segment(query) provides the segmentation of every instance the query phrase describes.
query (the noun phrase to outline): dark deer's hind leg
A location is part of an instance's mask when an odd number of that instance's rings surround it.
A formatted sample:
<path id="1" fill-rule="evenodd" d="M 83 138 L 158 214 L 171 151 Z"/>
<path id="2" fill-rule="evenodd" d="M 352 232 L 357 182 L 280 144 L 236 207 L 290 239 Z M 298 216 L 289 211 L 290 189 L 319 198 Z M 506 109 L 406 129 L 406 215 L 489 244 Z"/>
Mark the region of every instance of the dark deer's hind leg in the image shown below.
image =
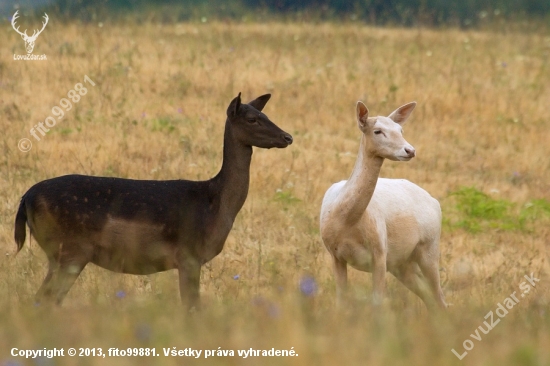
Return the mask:
<path id="1" fill-rule="evenodd" d="M 56 302 L 59 306 L 66 295 L 82 271 L 89 261 L 88 256 L 83 253 L 78 244 L 73 244 L 61 248 L 60 252 L 56 253 L 52 256 L 48 256 L 49 262 L 48 272 L 43 282 L 36 295 L 36 300 L 39 304 L 42 300 L 46 303 Z M 71 253 L 71 248 L 75 248 L 74 253 Z"/>
<path id="2" fill-rule="evenodd" d="M 48 257 L 48 270 L 47 274 L 35 296 L 35 299 L 36 303 L 40 303 L 41 300 L 50 297 L 51 288 L 50 282 L 53 276 L 53 274 L 55 270 L 56 265 L 57 265 L 54 259 L 50 257 Z"/>

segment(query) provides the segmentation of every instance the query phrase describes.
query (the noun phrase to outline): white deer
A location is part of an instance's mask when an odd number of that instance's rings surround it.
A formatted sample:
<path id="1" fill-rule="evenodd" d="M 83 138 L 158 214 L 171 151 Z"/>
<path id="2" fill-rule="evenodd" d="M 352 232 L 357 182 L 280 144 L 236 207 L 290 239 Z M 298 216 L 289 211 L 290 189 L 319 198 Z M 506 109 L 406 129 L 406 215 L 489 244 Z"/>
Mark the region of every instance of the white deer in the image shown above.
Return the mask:
<path id="1" fill-rule="evenodd" d="M 408 288 L 422 299 L 430 310 L 436 304 L 443 308 L 447 307 L 440 285 L 439 268 L 439 242 L 442 216 L 439 202 L 422 188 L 404 179 L 390 179 L 378 178 L 384 159 L 409 162 L 416 154 L 415 150 L 402 136 L 402 126 L 416 106 L 416 102 L 405 104 L 386 117 L 368 117 L 369 111 L 360 100 L 356 108 L 358 126 L 362 133 L 358 156 L 350 178 L 332 185 L 325 194 L 321 207 L 320 226 L 322 239 L 333 259 L 337 290 L 337 300 L 340 305 L 347 290 L 347 263 L 359 270 L 373 273 L 373 302 L 378 305 L 384 297 L 386 271 L 390 272 Z"/>
<path id="2" fill-rule="evenodd" d="M 34 30 L 32 36 L 28 36 L 26 32 L 27 30 L 23 32 L 19 31 L 19 27 L 16 27 L 15 23 L 18 17 L 18 11 L 16 11 L 12 18 L 11 24 L 14 30 L 21 35 L 25 43 L 25 47 L 28 54 L 32 53 L 35 45 L 35 42 L 38 36 L 45 28 L 47 24 L 49 19 L 47 14 L 44 15 L 45 22 L 41 23 L 44 25 L 40 31 Z"/>

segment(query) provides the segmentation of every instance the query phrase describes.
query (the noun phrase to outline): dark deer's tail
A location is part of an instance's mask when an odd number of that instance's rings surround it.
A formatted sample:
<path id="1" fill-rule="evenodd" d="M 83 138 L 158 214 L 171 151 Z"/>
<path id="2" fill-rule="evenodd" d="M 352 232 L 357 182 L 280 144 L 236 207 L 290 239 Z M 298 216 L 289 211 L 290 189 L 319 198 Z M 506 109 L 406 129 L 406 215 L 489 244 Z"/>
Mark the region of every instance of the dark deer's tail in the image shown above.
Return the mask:
<path id="1" fill-rule="evenodd" d="M 23 196 L 20 203 L 19 208 L 17 212 L 15 220 L 15 224 L 14 237 L 18 248 L 17 253 L 21 250 L 24 244 L 26 237 L 27 210 L 26 209 L 25 196 Z"/>

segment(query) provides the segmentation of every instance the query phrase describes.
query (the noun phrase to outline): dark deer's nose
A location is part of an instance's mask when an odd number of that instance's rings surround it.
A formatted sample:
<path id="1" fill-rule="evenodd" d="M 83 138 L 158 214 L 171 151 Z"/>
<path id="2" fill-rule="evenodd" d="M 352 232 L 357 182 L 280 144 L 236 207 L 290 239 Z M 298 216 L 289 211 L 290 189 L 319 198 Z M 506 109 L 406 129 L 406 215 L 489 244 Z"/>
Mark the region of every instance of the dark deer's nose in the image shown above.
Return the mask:
<path id="1" fill-rule="evenodd" d="M 415 157 L 416 153 L 414 148 L 411 146 L 409 147 L 405 147 L 404 149 L 407 155 L 412 158 L 413 157 Z"/>
<path id="2" fill-rule="evenodd" d="M 292 144 L 293 140 L 292 136 L 289 134 L 286 133 L 284 134 L 283 135 L 284 140 L 288 143 L 288 145 Z"/>

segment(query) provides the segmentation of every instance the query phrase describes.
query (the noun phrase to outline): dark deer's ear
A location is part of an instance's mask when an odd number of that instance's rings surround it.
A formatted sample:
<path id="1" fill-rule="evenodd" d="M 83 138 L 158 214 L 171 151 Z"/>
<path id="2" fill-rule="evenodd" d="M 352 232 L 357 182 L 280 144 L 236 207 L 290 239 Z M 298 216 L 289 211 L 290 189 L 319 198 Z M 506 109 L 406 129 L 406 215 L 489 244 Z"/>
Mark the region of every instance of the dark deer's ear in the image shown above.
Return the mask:
<path id="1" fill-rule="evenodd" d="M 262 111 L 266 104 L 269 100 L 271 96 L 271 94 L 265 94 L 248 103 L 248 105 L 252 106 L 253 107 L 259 111 Z"/>
<path id="2" fill-rule="evenodd" d="M 230 104 L 227 110 L 227 116 L 230 117 L 235 116 L 238 112 L 241 105 L 241 97 L 240 99 L 241 93 L 239 92 L 238 96 L 233 99 Z"/>

